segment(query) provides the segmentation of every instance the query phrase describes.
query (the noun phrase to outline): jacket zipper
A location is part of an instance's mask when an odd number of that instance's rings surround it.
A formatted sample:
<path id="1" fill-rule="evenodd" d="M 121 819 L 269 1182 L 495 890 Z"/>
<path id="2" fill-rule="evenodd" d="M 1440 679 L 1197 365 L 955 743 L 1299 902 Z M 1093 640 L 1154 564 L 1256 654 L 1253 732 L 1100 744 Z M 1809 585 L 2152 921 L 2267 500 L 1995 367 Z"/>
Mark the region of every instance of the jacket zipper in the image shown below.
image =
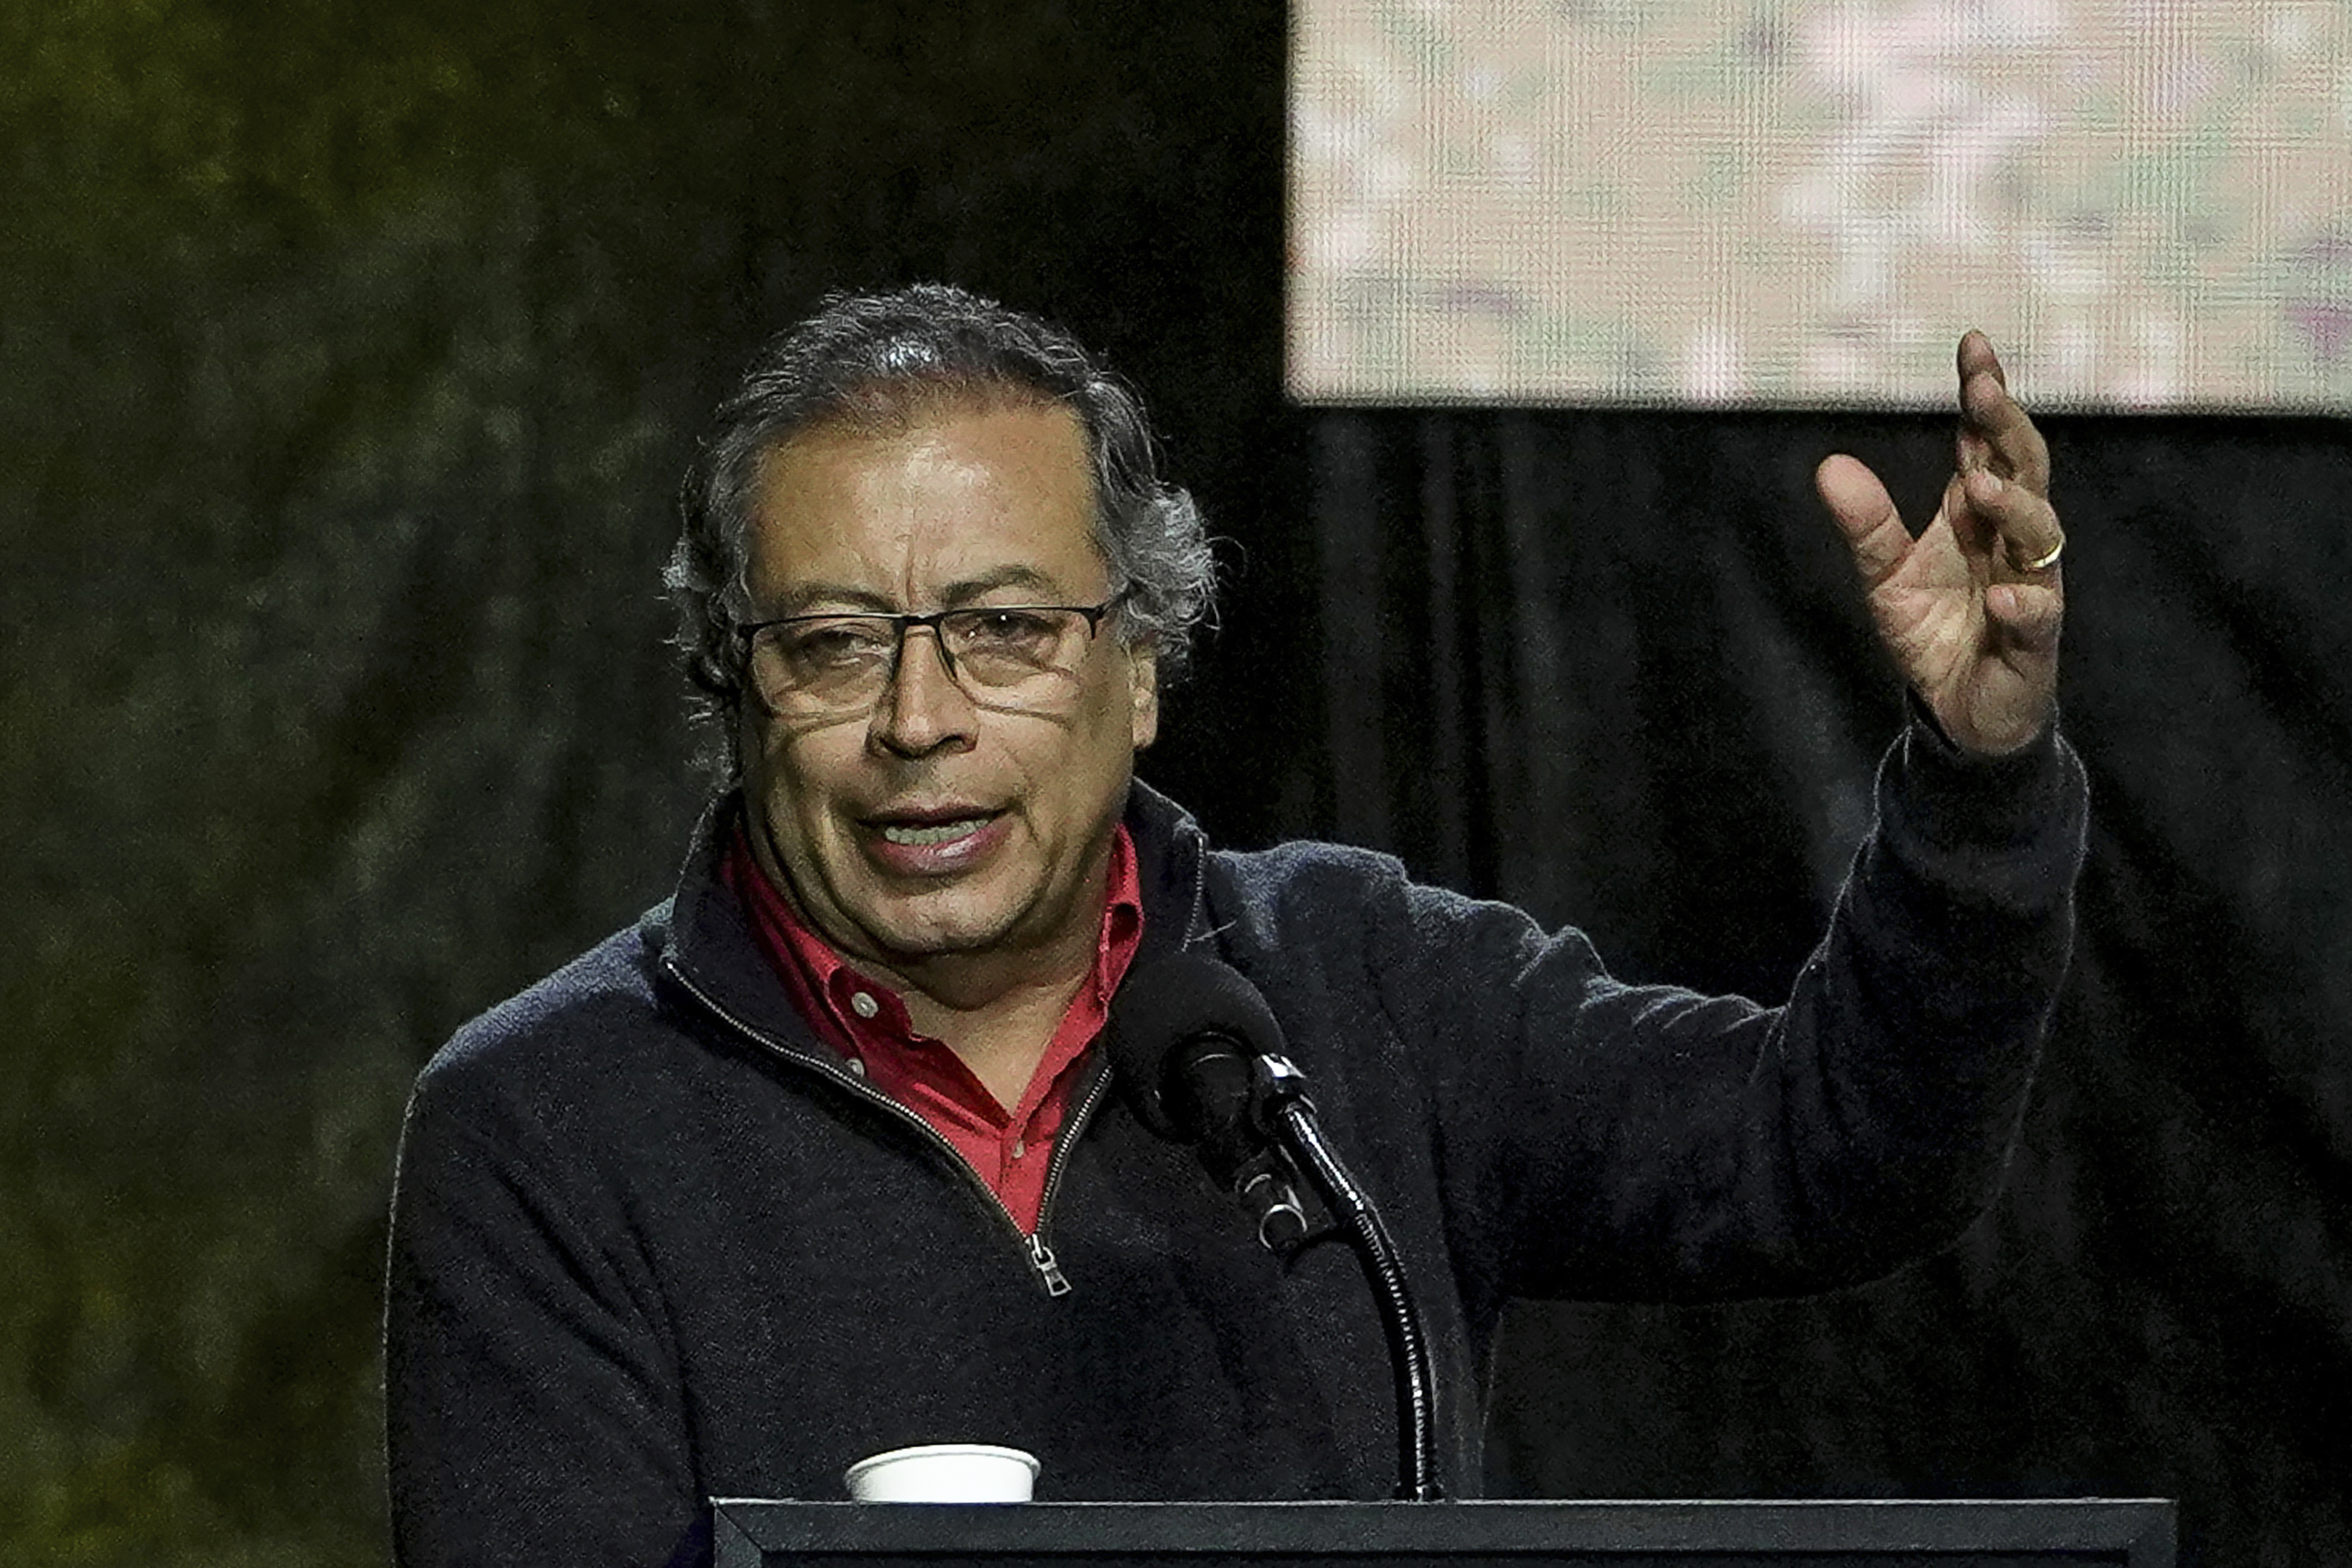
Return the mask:
<path id="1" fill-rule="evenodd" d="M 1069 1146 L 1100 1100 L 1109 1074 L 1097 1069 L 1079 1107 L 1056 1135 L 1041 1200 L 1037 1230 L 1025 1233 L 1001 1197 L 976 1173 L 957 1148 L 919 1115 L 848 1070 L 794 1050 L 730 1012 L 688 976 L 667 953 L 661 960 L 665 973 L 709 1013 L 742 1037 L 786 1062 L 825 1076 L 896 1117 L 943 1152 L 1022 1245 L 1032 1271 L 1049 1298 L 1070 1294 L 1071 1285 L 1044 1237 Z"/>
<path id="2" fill-rule="evenodd" d="M 1040 1200 L 1039 1219 L 1035 1232 L 1025 1236 L 1031 1259 L 1049 1296 L 1057 1297 L 1069 1293 L 1071 1287 L 1043 1237 L 1070 1148 L 1106 1092 L 1109 1080 L 1108 1071 L 1098 1067 L 1093 1069 L 1081 1100 L 1056 1133 Z M 1003 1208 L 1002 1201 L 992 1191 L 989 1195 Z"/>

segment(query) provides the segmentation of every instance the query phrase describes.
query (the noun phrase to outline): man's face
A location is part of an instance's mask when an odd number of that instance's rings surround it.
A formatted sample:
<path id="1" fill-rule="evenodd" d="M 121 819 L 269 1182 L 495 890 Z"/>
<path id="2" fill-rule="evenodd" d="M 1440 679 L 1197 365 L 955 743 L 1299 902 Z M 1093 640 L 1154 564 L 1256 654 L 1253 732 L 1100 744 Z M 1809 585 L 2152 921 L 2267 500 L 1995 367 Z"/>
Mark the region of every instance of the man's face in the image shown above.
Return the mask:
<path id="1" fill-rule="evenodd" d="M 1108 618 L 1085 646 L 1076 674 L 1028 706 L 975 700 L 949 672 L 930 631 L 907 634 L 896 673 L 869 710 L 815 719 L 771 713 L 747 695 L 741 737 L 747 798 L 803 915 L 844 952 L 898 968 L 929 957 L 1047 949 L 1091 952 L 1107 871 L 1109 837 L 1129 788 L 1134 753 L 1157 733 L 1156 669 L 1149 647 L 1127 648 Z M 927 612 L 987 604 L 1097 605 L 1110 595 L 1108 568 L 1093 539 L 1093 484 L 1082 426 L 1065 407 L 946 400 L 918 408 L 898 430 L 825 425 L 797 434 L 768 456 L 754 497 L 749 585 L 758 618 L 832 611 Z"/>

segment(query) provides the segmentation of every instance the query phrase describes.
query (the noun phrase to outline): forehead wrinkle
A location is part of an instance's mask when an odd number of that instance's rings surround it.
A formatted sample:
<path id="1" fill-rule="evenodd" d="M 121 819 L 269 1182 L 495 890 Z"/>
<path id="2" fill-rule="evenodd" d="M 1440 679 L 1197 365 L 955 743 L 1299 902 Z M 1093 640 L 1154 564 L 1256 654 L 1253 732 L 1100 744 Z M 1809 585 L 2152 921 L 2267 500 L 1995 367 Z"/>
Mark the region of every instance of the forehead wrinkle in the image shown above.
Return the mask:
<path id="1" fill-rule="evenodd" d="M 752 552 L 751 586 L 768 616 L 797 614 L 829 603 L 889 613 L 926 604 L 953 608 L 1005 589 L 1039 594 L 1057 603 L 1084 593 L 1091 566 L 1108 566 L 1093 513 L 1093 474 L 1086 459 L 1084 433 L 1068 411 L 1049 406 L 984 408 L 963 403 L 885 434 L 853 423 L 828 422 L 800 431 L 761 455 L 756 495 L 764 536 Z M 1041 440 L 1034 430 L 1008 447 L 1000 437 L 975 445 L 968 420 L 1034 413 L 1061 427 Z M 1084 565 L 1066 547 L 1082 542 Z"/>
<path id="2" fill-rule="evenodd" d="M 991 594 L 1012 588 L 1053 598 L 1057 603 L 1078 591 L 1062 584 L 1050 574 L 1026 564 L 1009 563 L 948 584 L 939 595 L 938 607 L 953 608 L 974 605 Z M 776 617 L 822 612 L 824 607 L 839 606 L 884 614 L 907 613 L 910 608 L 875 590 L 854 585 L 820 582 L 796 585 L 776 602 L 772 610 Z"/>

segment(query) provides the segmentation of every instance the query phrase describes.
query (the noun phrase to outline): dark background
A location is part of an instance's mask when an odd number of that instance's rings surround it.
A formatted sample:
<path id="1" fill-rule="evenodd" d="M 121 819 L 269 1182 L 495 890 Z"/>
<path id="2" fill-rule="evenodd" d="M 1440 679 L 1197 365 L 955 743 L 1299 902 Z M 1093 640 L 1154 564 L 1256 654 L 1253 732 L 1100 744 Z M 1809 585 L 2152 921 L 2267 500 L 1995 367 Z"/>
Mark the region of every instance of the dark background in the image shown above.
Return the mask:
<path id="1" fill-rule="evenodd" d="M 1884 464 L 1908 506 L 1931 502 L 1949 438 L 1940 419 L 1513 411 L 1300 413 L 1280 401 L 1284 10 L 1263 0 L 1171 8 L 989 0 L 957 7 L 747 0 L 665 10 L 558 0 L 146 0 L 86 6 L 0 0 L 0 1554 L 39 1564 L 341 1564 L 382 1558 L 374 1336 L 383 1201 L 406 1082 L 446 1032 L 661 896 L 697 801 L 656 582 L 691 430 L 754 341 L 833 287 L 948 277 L 1064 320 L 1145 387 L 1172 460 L 1227 540 L 1228 615 L 1145 770 L 1235 845 L 1311 833 L 1393 847 L 1423 873 L 1590 927 L 1622 973 L 1774 994 L 1803 957 L 1865 816 L 1870 767 L 1902 712 L 1806 477 L 1837 447 Z M 2341 1436 L 2351 1415 L 2352 648 L 2345 427 L 2323 421 L 2051 418 L 2073 597 L 2064 701 L 2096 792 L 2078 957 L 2005 1199 L 1958 1247 L 1881 1285 L 1823 1300 L 1699 1310 L 1546 1304 L 1515 1316 L 1497 1365 L 1495 1489 L 1561 1496 L 2179 1494 L 2189 1563 L 2258 1565 L 2352 1555 Z"/>

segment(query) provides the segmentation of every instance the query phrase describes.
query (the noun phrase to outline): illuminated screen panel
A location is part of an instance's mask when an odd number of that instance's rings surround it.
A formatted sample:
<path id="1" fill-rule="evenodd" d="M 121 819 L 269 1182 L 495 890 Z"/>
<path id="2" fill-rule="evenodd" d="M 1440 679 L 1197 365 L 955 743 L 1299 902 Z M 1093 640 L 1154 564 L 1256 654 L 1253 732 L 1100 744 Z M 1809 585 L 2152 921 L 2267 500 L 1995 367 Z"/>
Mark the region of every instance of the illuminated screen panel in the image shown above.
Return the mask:
<path id="1" fill-rule="evenodd" d="M 1949 406 L 1953 342 L 1970 324 L 1991 333 L 2020 391 L 2041 407 L 2352 410 L 2352 3 L 2331 0 L 1298 0 L 1293 26 L 1288 381 L 1306 401 Z"/>

